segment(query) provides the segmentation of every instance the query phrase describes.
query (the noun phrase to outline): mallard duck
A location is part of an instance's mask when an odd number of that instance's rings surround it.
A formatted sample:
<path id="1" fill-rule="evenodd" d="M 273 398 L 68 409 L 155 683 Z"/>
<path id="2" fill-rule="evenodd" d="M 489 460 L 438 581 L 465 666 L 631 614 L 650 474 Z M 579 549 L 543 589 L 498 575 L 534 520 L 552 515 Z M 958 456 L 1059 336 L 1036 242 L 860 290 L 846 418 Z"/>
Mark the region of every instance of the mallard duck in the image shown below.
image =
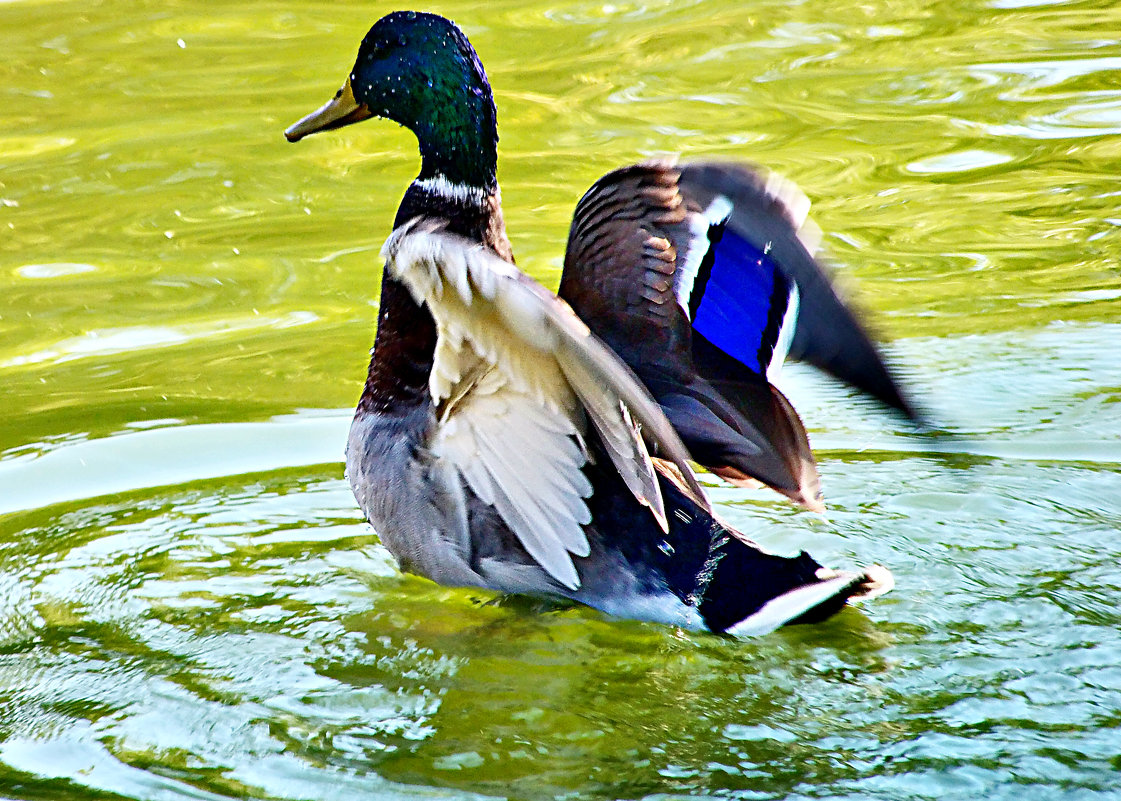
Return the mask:
<path id="1" fill-rule="evenodd" d="M 496 110 L 490 84 L 474 49 L 458 26 L 435 14 L 397 11 L 379 20 L 363 38 L 354 68 L 331 101 L 285 130 L 289 141 L 377 116 L 398 122 L 418 136 L 421 171 L 407 189 L 382 252 L 385 261 L 375 347 L 347 442 L 347 476 L 358 503 L 401 568 L 440 583 L 576 601 L 614 615 L 736 635 L 762 634 L 786 623 L 819 621 L 855 598 L 870 597 L 891 587 L 891 574 L 879 565 L 848 573 L 825 569 L 804 552 L 793 558 L 767 553 L 715 515 L 689 464 L 692 459 L 734 483 L 764 483 L 809 508 L 821 508 L 818 476 L 803 426 L 792 406 L 768 380 L 789 353 L 816 363 L 908 414 L 914 414 L 876 350 L 812 257 L 815 244 L 804 197 L 789 184 L 740 165 L 654 161 L 620 169 L 599 180 L 576 206 L 558 297 L 516 269 L 505 229 L 496 174 Z"/>

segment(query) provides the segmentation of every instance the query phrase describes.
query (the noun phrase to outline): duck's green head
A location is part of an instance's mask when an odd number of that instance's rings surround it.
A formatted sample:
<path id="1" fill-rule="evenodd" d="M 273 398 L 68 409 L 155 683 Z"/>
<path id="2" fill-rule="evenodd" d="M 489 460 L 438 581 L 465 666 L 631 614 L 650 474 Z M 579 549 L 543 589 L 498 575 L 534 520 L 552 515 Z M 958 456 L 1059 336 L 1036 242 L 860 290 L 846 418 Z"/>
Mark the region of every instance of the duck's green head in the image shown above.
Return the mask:
<path id="1" fill-rule="evenodd" d="M 423 162 L 420 178 L 442 176 L 455 183 L 490 189 L 494 187 L 497 143 L 496 113 L 490 85 L 477 54 L 461 30 L 449 20 L 434 14 L 404 11 L 391 13 L 378 21 L 363 38 L 353 70 L 333 99 L 284 131 L 288 140 L 294 142 L 312 133 L 340 127 L 375 116 L 391 119 L 412 130 L 418 138 Z"/>

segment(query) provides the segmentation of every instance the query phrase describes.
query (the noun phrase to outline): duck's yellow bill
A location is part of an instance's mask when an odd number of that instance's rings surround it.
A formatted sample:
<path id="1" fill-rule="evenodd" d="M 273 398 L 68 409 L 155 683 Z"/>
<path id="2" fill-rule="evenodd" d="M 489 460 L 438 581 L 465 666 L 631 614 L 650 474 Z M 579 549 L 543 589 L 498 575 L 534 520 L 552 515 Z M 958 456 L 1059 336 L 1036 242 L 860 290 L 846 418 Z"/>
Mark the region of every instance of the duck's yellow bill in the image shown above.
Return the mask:
<path id="1" fill-rule="evenodd" d="M 295 142 L 310 134 L 340 127 L 367 119 L 373 115 L 365 104 L 358 103 L 354 96 L 349 77 L 334 98 L 321 107 L 298 121 L 285 130 L 285 136 L 288 141 Z"/>

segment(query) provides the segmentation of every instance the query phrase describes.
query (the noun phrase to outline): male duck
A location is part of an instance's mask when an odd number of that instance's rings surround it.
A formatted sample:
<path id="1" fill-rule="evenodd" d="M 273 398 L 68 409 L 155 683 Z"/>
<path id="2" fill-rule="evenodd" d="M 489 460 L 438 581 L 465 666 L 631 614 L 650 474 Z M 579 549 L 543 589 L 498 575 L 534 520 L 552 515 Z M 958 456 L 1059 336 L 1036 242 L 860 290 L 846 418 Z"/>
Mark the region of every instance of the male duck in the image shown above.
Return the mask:
<path id="1" fill-rule="evenodd" d="M 566 598 L 618 615 L 740 635 L 763 633 L 785 623 L 821 620 L 855 597 L 868 597 L 890 588 L 891 574 L 877 565 L 855 574 L 824 569 L 804 552 L 793 559 L 769 554 L 715 517 L 686 460 L 692 458 L 733 482 L 767 484 L 807 507 L 820 508 L 817 473 L 802 424 L 788 401 L 766 379 L 788 353 L 818 364 L 908 414 L 913 413 L 869 340 L 815 263 L 804 199 L 793 187 L 734 165 L 646 163 L 618 170 L 598 181 L 577 205 L 558 298 L 516 269 L 503 221 L 496 175 L 496 111 L 489 83 L 475 50 L 454 23 L 433 14 L 399 11 L 380 19 L 363 39 L 353 71 L 332 100 L 285 131 L 289 141 L 375 116 L 396 120 L 418 136 L 422 168 L 405 193 L 383 253 L 386 262 L 375 347 L 346 448 L 348 479 L 362 509 L 402 568 L 445 584 Z"/>

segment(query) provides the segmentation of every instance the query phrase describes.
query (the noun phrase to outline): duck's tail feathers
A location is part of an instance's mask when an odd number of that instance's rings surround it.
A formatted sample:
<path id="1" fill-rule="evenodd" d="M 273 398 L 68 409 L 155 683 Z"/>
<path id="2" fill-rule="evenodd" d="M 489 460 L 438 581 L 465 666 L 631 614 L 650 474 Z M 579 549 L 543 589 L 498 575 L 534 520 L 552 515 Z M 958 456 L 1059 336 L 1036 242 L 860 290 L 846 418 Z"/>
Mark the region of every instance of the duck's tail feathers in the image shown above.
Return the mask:
<path id="1" fill-rule="evenodd" d="M 686 494 L 684 481 L 672 464 L 654 459 L 669 514 L 670 531 L 664 533 L 650 525 L 628 525 L 634 514 L 631 499 L 618 489 L 592 493 L 593 517 L 601 525 L 611 525 L 610 547 L 618 549 L 627 563 L 644 566 L 643 576 L 660 592 L 669 591 L 688 607 L 707 630 L 745 636 L 763 634 L 785 624 L 819 622 L 841 609 L 848 602 L 873 598 L 894 586 L 890 572 L 876 564 L 861 571 L 843 572 L 825 568 L 804 551 L 793 557 L 770 553 L 699 506 Z M 617 476 L 603 470 L 592 475 L 605 481 L 618 482 Z M 592 448 L 600 447 L 593 438 Z"/>
<path id="2" fill-rule="evenodd" d="M 807 217 L 809 201 L 792 183 L 773 175 L 765 176 L 737 164 L 701 162 L 681 166 L 680 190 L 688 205 L 703 210 L 711 225 L 708 235 L 712 243 L 699 266 L 688 295 L 694 338 L 694 351 L 712 349 L 727 356 L 755 375 L 774 379 L 786 357 L 809 362 L 918 422 L 920 414 L 901 388 L 851 306 L 842 301 L 831 280 L 814 256 L 821 232 Z M 700 371 L 709 380 L 736 379 L 728 364 L 717 358 Z"/>
<path id="3" fill-rule="evenodd" d="M 853 579 L 846 576 L 839 576 L 829 580 L 798 587 L 775 598 L 763 605 L 760 609 L 726 629 L 725 633 L 737 637 L 753 637 L 769 633 L 784 625 L 798 621 L 802 617 L 824 608 L 835 611 L 842 607 L 847 600 Z"/>
<path id="4" fill-rule="evenodd" d="M 873 565 L 862 573 L 835 573 L 832 578 L 828 578 L 790 590 L 766 603 L 758 610 L 726 629 L 724 633 L 737 637 L 761 636 L 782 626 L 818 622 L 833 614 L 848 603 L 870 599 L 886 592 L 895 584 L 890 572 L 878 565 Z"/>
<path id="5" fill-rule="evenodd" d="M 729 530 L 730 537 L 714 546 L 711 553 L 709 574 L 702 577 L 698 610 L 710 630 L 742 637 L 763 635 L 785 625 L 819 622 L 833 615 L 851 601 L 863 601 L 885 593 L 895 585 L 890 571 L 880 565 L 873 565 L 861 571 L 837 571 L 824 568 L 804 551 L 793 557 L 785 557 L 764 551 L 754 544 L 738 538 Z"/>

